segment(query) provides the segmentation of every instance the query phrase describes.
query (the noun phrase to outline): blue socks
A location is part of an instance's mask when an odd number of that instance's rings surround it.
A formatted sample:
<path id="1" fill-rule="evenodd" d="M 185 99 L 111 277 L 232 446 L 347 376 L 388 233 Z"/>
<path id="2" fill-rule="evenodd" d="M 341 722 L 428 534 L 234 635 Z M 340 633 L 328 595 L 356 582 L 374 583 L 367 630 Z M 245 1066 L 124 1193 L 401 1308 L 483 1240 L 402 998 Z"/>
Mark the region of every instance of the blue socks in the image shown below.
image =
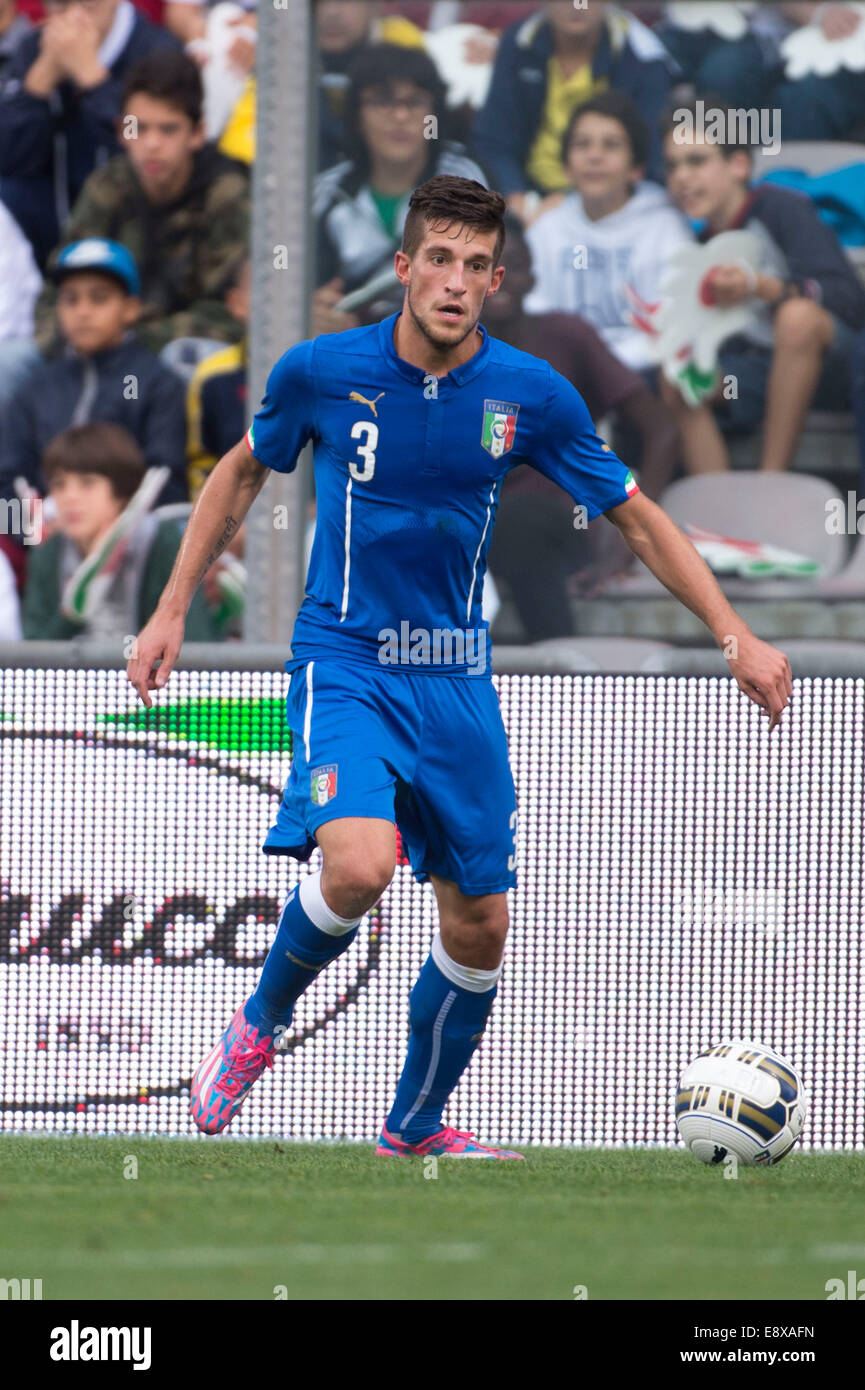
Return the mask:
<path id="1" fill-rule="evenodd" d="M 438 934 L 410 996 L 410 1036 L 406 1061 L 386 1124 L 389 1133 L 413 1145 L 442 1129 L 442 1112 L 480 1041 L 496 995 L 501 967 L 488 971 L 462 966 L 449 958 Z M 246 1019 L 262 1033 L 281 1034 L 291 1021 L 294 1004 L 323 968 L 345 951 L 357 935 L 359 922 L 338 917 L 328 906 L 321 893 L 320 872 L 306 878 L 289 896 L 281 915 L 277 933 L 262 970 L 258 986 L 243 1008 Z"/>
<path id="2" fill-rule="evenodd" d="M 319 971 L 347 949 L 356 936 L 360 920 L 341 919 L 328 907 L 321 892 L 320 871 L 303 880 L 291 893 L 282 912 L 276 936 L 265 962 L 257 988 L 243 1008 L 246 1020 L 265 1033 L 283 1032 L 291 1020 L 294 1003 L 312 982 Z"/>
<path id="3" fill-rule="evenodd" d="M 442 1129 L 442 1110 L 479 1044 L 496 994 L 501 967 L 491 971 L 483 971 L 459 965 L 447 957 L 438 934 L 410 997 L 410 1037 L 407 1057 L 394 1103 L 385 1123 L 389 1133 L 413 1145 Z"/>

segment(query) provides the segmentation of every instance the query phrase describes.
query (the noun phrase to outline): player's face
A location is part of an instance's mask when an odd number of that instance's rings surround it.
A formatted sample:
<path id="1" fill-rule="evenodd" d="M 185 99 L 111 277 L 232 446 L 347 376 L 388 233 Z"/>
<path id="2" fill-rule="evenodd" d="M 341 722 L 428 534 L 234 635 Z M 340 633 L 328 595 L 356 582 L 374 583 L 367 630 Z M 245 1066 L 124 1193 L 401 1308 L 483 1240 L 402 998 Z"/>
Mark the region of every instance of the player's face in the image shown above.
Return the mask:
<path id="1" fill-rule="evenodd" d="M 432 94 L 410 81 L 390 81 L 363 91 L 360 100 L 360 133 L 372 160 L 381 160 L 393 164 L 412 164 L 421 156 L 425 157 L 428 147 L 425 138 L 425 119 L 435 109 Z"/>
<path id="2" fill-rule="evenodd" d="M 476 328 L 488 293 L 500 285 L 504 274 L 504 266 L 495 267 L 493 259 L 497 235 L 495 231 L 485 232 L 459 223 L 436 231 L 427 224 L 427 232 L 421 245 L 410 261 L 401 251 L 397 258 L 397 270 L 408 291 L 408 308 L 413 321 L 430 343 L 441 351 L 459 346 Z"/>
<path id="3" fill-rule="evenodd" d="M 749 162 L 747 154 L 739 152 L 726 159 L 718 144 L 695 139 L 680 144 L 670 131 L 664 140 L 664 156 L 668 191 L 682 212 L 693 220 L 717 220 L 739 200 L 748 178 Z"/>
<path id="4" fill-rule="evenodd" d="M 76 351 L 89 354 L 100 351 L 119 342 L 124 332 L 137 318 L 141 301 L 126 294 L 113 278 L 93 272 L 80 271 L 64 279 L 58 287 L 57 302 L 57 314 L 63 337 Z"/>
<path id="5" fill-rule="evenodd" d="M 589 202 L 626 201 L 639 178 L 641 171 L 634 166 L 629 138 L 623 126 L 614 118 L 589 111 L 578 120 L 573 129 L 567 157 L 567 171 L 576 190 Z"/>
<path id="6" fill-rule="evenodd" d="M 56 504 L 61 531 L 74 542 L 82 553 L 86 553 L 103 532 L 107 530 L 121 512 L 124 504 L 114 495 L 110 480 L 102 474 L 59 470 L 53 475 L 49 491 Z"/>

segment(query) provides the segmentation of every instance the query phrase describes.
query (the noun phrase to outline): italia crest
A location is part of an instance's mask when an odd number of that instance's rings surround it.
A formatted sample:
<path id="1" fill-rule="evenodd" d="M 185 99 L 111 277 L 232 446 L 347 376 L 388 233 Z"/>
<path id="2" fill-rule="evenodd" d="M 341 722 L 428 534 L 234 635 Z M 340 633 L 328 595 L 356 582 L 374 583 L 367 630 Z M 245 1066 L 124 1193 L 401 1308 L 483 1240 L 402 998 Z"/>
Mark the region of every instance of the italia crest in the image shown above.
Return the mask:
<path id="1" fill-rule="evenodd" d="M 324 765 L 312 770 L 310 774 L 310 798 L 315 805 L 322 806 L 337 795 L 337 765 Z"/>
<path id="2" fill-rule="evenodd" d="M 495 459 L 512 449 L 516 428 L 519 405 L 511 403 L 486 399 L 484 403 L 484 411 L 481 444 Z"/>

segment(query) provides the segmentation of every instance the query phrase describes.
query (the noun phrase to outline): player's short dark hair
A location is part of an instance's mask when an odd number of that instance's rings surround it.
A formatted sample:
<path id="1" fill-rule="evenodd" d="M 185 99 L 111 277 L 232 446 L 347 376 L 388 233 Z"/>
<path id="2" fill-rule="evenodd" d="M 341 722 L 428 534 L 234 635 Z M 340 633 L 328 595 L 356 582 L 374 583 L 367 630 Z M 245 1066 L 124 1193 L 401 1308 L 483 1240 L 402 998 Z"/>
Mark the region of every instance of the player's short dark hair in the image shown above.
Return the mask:
<path id="1" fill-rule="evenodd" d="M 143 94 L 163 101 L 184 113 L 194 126 L 198 126 L 202 118 L 203 102 L 203 86 L 199 65 L 184 52 L 171 49 L 158 49 L 151 52 L 134 64 L 127 73 L 124 81 L 120 111 L 124 111 L 134 95 Z"/>
<path id="2" fill-rule="evenodd" d="M 740 108 L 732 107 L 723 96 L 715 92 L 698 93 L 686 100 L 672 102 L 663 111 L 660 120 L 660 133 L 662 138 L 678 129 L 688 120 L 694 125 L 698 123 L 701 112 L 705 114 L 711 110 L 719 110 L 725 113 L 724 141 L 712 141 L 725 159 L 737 153 L 745 153 L 750 157 L 754 143 L 759 143 L 759 131 L 754 142 L 749 138 L 738 138 L 740 126 L 736 113 Z"/>
<path id="3" fill-rule="evenodd" d="M 440 126 L 446 118 L 446 87 L 432 59 L 422 49 L 413 49 L 389 43 L 365 44 L 347 68 L 348 85 L 343 111 L 343 144 L 348 156 L 357 162 L 365 161 L 366 149 L 360 130 L 360 116 L 361 102 L 364 92 L 376 87 L 389 87 L 398 82 L 410 82 L 419 88 L 430 93 L 430 110 L 427 114 L 435 116 Z M 436 133 L 441 138 L 444 133 L 440 130 Z"/>
<path id="4" fill-rule="evenodd" d="M 411 196 L 403 232 L 402 251 L 413 258 L 422 243 L 428 224 L 444 224 L 443 231 L 455 224 L 465 225 L 483 232 L 496 230 L 497 234 L 493 257 L 494 267 L 499 263 L 505 239 L 505 200 L 501 194 L 486 188 L 476 180 L 450 175 L 437 175 L 419 186 Z"/>
<path id="5" fill-rule="evenodd" d="M 649 125 L 634 102 L 624 92 L 609 90 L 599 93 L 575 108 L 572 112 L 562 138 L 561 149 L 562 164 L 566 163 L 576 126 L 584 115 L 592 113 L 614 119 L 623 127 L 629 142 L 633 165 L 639 167 L 647 164 L 650 154 L 651 133 Z"/>
<path id="6" fill-rule="evenodd" d="M 140 485 L 147 470 L 147 462 L 137 442 L 127 429 L 117 424 L 106 422 L 91 422 L 67 428 L 50 441 L 42 455 L 42 470 L 49 488 L 56 474 L 61 472 L 102 474 L 110 480 L 114 497 L 125 502 L 132 497 Z"/>

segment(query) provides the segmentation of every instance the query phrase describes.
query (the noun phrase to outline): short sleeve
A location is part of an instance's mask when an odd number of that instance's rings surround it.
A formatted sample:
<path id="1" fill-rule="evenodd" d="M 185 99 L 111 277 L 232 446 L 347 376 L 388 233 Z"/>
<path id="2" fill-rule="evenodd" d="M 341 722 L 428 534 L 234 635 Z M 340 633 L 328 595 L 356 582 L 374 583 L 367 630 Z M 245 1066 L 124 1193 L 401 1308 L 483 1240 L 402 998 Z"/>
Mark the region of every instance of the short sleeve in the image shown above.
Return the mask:
<path id="1" fill-rule="evenodd" d="M 298 456 L 308 441 L 317 434 L 315 422 L 315 384 L 312 369 L 312 341 L 304 341 L 291 348 L 279 358 L 269 374 L 264 397 L 245 436 L 248 448 L 258 462 L 278 472 L 289 473 L 296 467 Z"/>
<path id="2" fill-rule="evenodd" d="M 544 410 L 542 427 L 532 445 L 528 460 L 539 472 L 563 488 L 577 503 L 586 507 L 589 521 L 640 492 L 629 469 L 597 434 L 587 407 L 579 393 L 562 375 L 550 368 L 549 392 Z"/>

